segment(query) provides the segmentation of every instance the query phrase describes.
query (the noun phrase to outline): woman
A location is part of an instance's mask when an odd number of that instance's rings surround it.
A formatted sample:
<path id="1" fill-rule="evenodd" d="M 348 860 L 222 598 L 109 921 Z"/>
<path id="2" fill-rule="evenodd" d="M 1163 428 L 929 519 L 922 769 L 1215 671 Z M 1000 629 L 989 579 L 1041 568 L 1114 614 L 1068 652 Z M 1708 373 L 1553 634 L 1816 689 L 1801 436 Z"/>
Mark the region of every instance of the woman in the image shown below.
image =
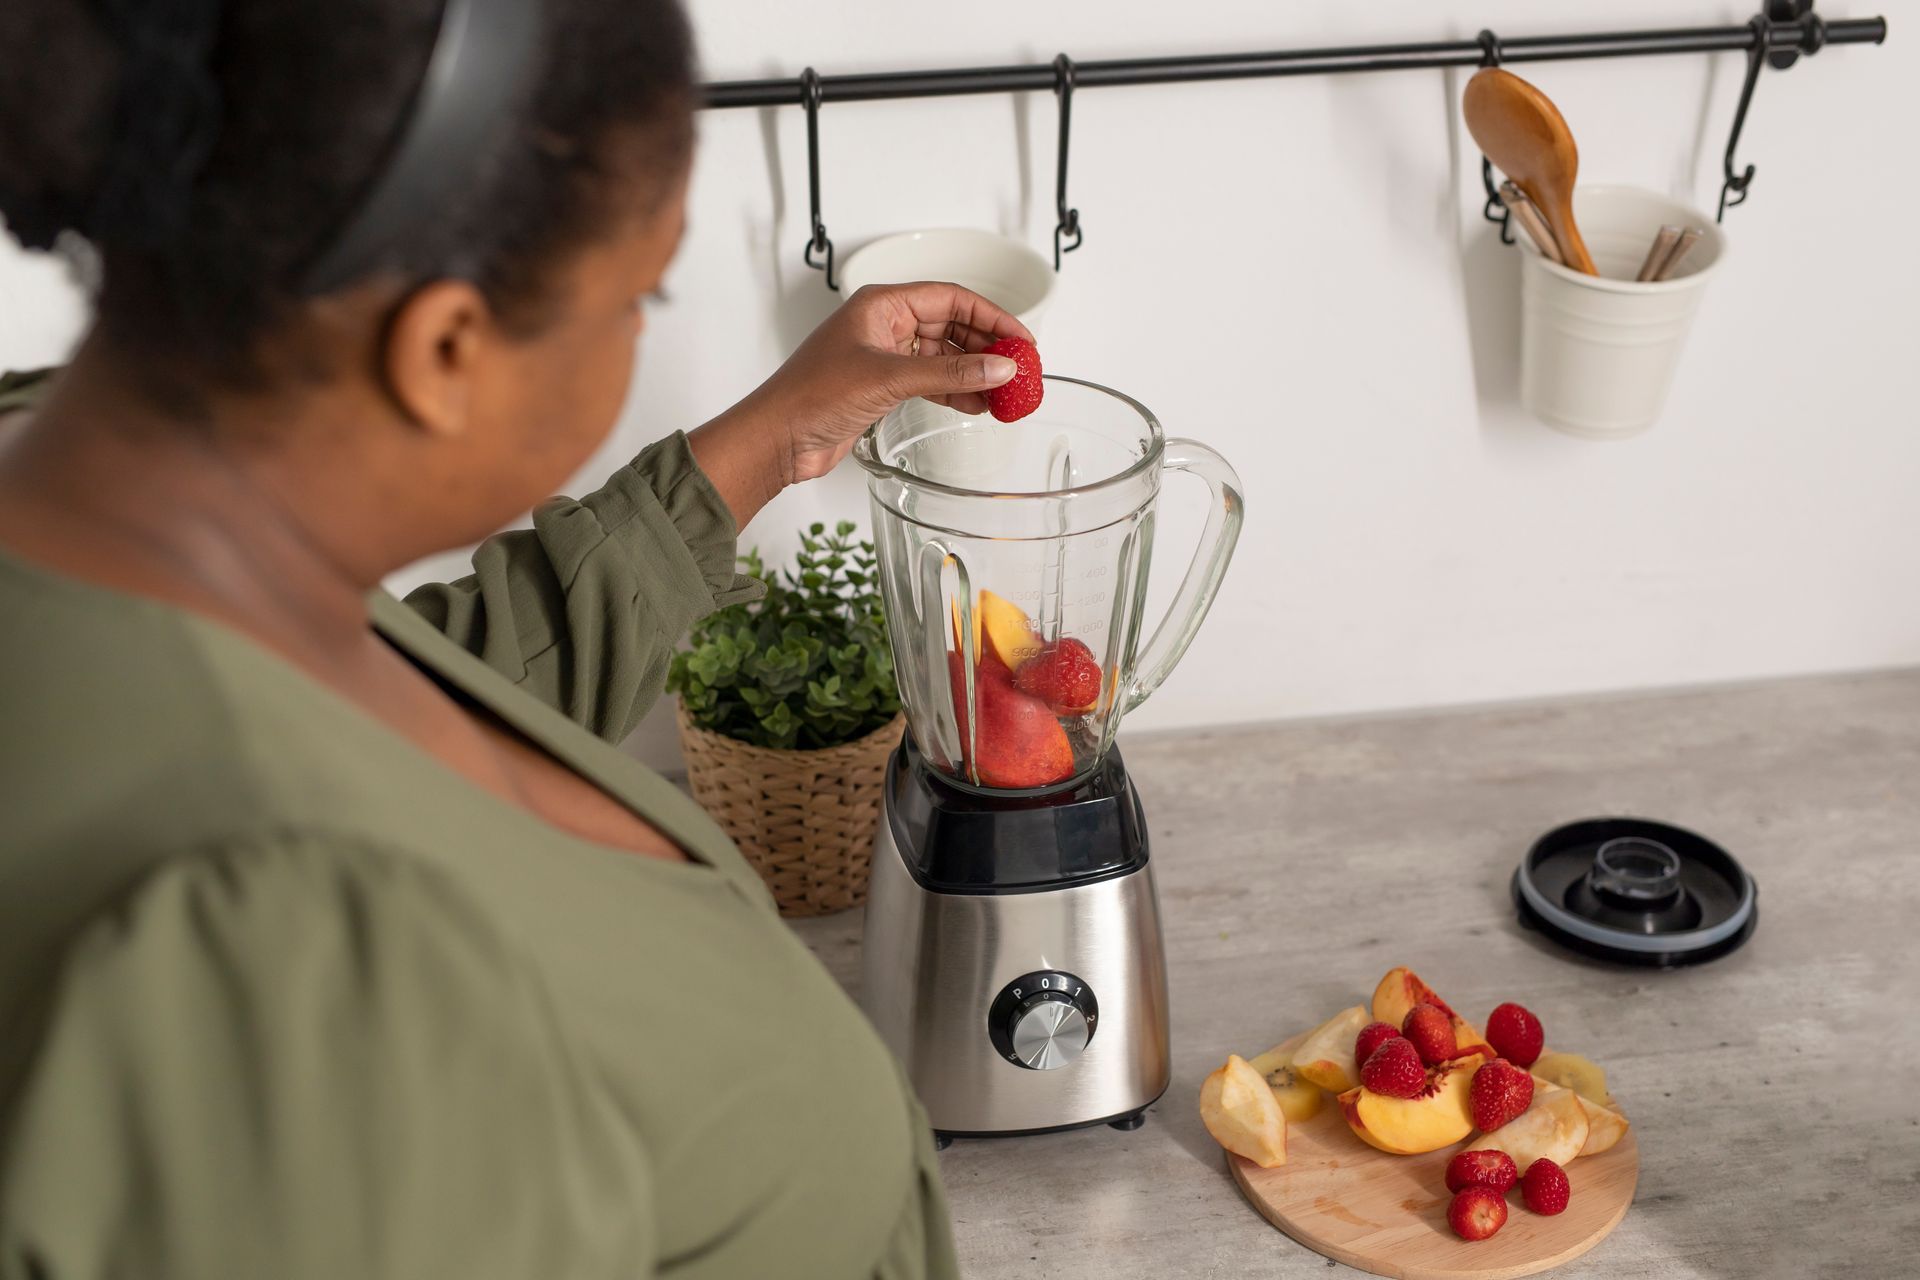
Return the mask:
<path id="1" fill-rule="evenodd" d="M 592 453 L 622 405 L 643 313 L 681 234 L 693 103 L 689 33 L 672 0 L 549 0 L 528 86 L 427 223 L 348 281 L 312 297 L 293 283 L 382 171 L 440 32 L 441 0 L 10 1 L 0 18 L 0 48 L 32 29 L 37 61 L 0 84 L 0 213 L 32 244 L 72 227 L 100 248 L 105 276 L 94 329 L 62 376 L 13 382 L 0 431 L 0 991 L 0 1278 L 70 1280 L 116 1277 L 946 1277 L 955 1267 L 926 1127 L 895 1066 L 854 1008 L 779 922 L 752 872 L 696 807 L 613 748 L 658 696 L 670 650 L 691 619 L 756 590 L 733 572 L 736 529 L 782 486 L 827 472 L 868 422 L 913 394 L 976 410 L 1012 363 L 976 353 L 1020 324 L 951 285 L 857 294 L 748 400 L 695 431 L 656 443 L 585 499 L 543 504 L 531 530 L 488 539 L 470 577 L 395 601 L 378 593 L 382 577 L 426 553 L 474 540 L 544 496 Z"/>

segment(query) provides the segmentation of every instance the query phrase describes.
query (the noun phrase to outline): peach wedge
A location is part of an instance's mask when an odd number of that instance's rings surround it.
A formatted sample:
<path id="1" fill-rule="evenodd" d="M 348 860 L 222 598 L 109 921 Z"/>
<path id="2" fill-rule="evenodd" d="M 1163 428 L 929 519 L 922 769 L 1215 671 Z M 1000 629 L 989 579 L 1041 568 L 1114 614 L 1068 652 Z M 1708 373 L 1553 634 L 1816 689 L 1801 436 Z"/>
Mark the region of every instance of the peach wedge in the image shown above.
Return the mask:
<path id="1" fill-rule="evenodd" d="M 1446 1012 L 1452 1021 L 1459 1053 L 1463 1056 L 1476 1053 L 1488 1059 L 1497 1056 L 1479 1030 L 1464 1019 L 1409 968 L 1402 966 L 1388 971 L 1377 986 L 1372 998 L 1371 1009 L 1372 1020 L 1385 1022 L 1395 1027 L 1401 1027 L 1407 1014 L 1419 1003 L 1434 1004 Z"/>
<path id="2" fill-rule="evenodd" d="M 1429 1072 L 1427 1088 L 1419 1097 L 1403 1099 L 1374 1093 L 1363 1086 L 1341 1094 L 1338 1101 L 1343 1117 L 1356 1135 L 1375 1148 L 1391 1154 L 1416 1155 L 1444 1148 L 1465 1138 L 1473 1128 L 1468 1106 L 1468 1086 L 1480 1058 L 1468 1057 L 1444 1063 Z"/>
<path id="3" fill-rule="evenodd" d="M 1210 1135 L 1225 1149 L 1250 1160 L 1262 1168 L 1275 1168 L 1286 1163 L 1286 1119 L 1274 1094 L 1264 1077 L 1240 1056 L 1231 1054 L 1226 1064 L 1209 1075 L 1203 1083 L 1198 1101 L 1202 1120 Z"/>

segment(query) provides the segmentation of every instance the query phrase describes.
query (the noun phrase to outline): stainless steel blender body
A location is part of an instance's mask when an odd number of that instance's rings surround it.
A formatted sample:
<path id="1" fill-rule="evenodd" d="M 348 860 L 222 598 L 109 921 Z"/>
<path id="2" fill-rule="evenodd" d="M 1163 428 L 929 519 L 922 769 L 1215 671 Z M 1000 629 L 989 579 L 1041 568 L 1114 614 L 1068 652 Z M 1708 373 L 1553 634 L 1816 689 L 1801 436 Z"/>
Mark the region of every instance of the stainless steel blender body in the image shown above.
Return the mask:
<path id="1" fill-rule="evenodd" d="M 1025 1133 L 1103 1122 L 1131 1128 L 1167 1085 L 1170 1068 L 1167 989 L 1158 908 L 1141 805 L 1112 742 L 1121 717 L 1154 691 L 1187 649 L 1216 592 L 1241 526 L 1239 478 L 1218 454 L 1192 441 L 1165 439 L 1155 418 L 1134 400 L 1094 384 L 1048 377 L 1044 403 L 1031 418 L 1006 425 L 916 400 L 898 408 L 860 440 L 854 454 L 869 475 L 881 584 L 909 735 L 891 762 L 867 905 L 862 1005 L 903 1062 L 936 1130 L 948 1135 Z M 1196 474 L 1212 493 L 1206 529 L 1165 618 L 1140 647 L 1160 477 L 1169 470 Z M 1054 658 L 1097 665 L 1097 682 L 1066 705 L 1037 673 Z"/>
<path id="2" fill-rule="evenodd" d="M 1023 1133 L 1131 1120 L 1160 1097 L 1170 1080 L 1169 1010 L 1157 897 L 1150 865 L 1116 878 L 1029 893 L 961 894 L 931 891 L 916 881 L 884 820 L 875 851 L 866 917 L 862 1005 L 885 1041 L 900 1057 L 935 1130 L 956 1136 Z M 1057 1021 L 1047 1016 L 1067 1001 L 1048 1001 L 1039 983 L 1056 974 L 1079 980 L 1097 1001 L 1092 1027 L 1078 1011 Z M 1018 1063 L 999 1050 L 989 1024 L 1003 992 L 1017 1003 L 1035 997 L 1034 1008 L 1008 1029 Z M 1038 1019 L 1025 1039 L 1019 1037 L 1027 1019 Z M 1021 979 L 1046 974 L 1021 991 Z"/>

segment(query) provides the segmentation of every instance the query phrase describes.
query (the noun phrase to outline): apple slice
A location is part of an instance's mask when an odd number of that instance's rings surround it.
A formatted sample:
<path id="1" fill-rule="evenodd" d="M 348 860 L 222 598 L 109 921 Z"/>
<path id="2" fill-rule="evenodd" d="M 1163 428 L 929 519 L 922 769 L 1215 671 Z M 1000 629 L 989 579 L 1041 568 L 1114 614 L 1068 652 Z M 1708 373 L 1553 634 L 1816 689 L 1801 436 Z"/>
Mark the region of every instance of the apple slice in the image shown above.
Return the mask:
<path id="1" fill-rule="evenodd" d="M 1547 1158 L 1564 1167 L 1580 1154 L 1588 1139 L 1590 1127 L 1585 1110 L 1578 1096 L 1569 1090 L 1552 1085 L 1536 1087 L 1533 1101 L 1526 1112 L 1490 1133 L 1484 1134 L 1467 1145 L 1467 1150 L 1494 1149 L 1503 1151 L 1511 1157 L 1522 1176 L 1536 1159 Z"/>
<path id="2" fill-rule="evenodd" d="M 1609 1107 L 1615 1106 L 1603 1069 L 1591 1060 L 1577 1053 L 1549 1051 L 1542 1053 L 1530 1068 L 1532 1075 L 1578 1093 L 1583 1099 Z"/>
<path id="3" fill-rule="evenodd" d="M 1200 1113 L 1206 1129 L 1222 1147 L 1255 1163 L 1262 1168 L 1274 1168 L 1286 1163 L 1286 1117 L 1265 1078 L 1240 1056 L 1231 1054 L 1225 1065 L 1211 1073 L 1203 1083 L 1199 1100 Z"/>
<path id="4" fill-rule="evenodd" d="M 1330 1092 L 1342 1093 L 1360 1084 L 1358 1065 L 1354 1059 L 1355 1039 L 1369 1021 L 1368 1010 L 1356 1005 L 1336 1015 L 1307 1035 L 1292 1055 L 1292 1063 L 1303 1078 Z"/>
<path id="5" fill-rule="evenodd" d="M 1612 1107 L 1597 1103 L 1575 1094 L 1585 1113 L 1589 1124 L 1588 1136 L 1578 1155 L 1582 1157 L 1599 1154 L 1612 1148 L 1626 1133 L 1629 1123 L 1623 1113 Z"/>
<path id="6" fill-rule="evenodd" d="M 1475 1055 L 1440 1064 L 1428 1073 L 1428 1085 L 1421 1095 L 1406 1100 L 1372 1092 L 1363 1086 L 1341 1094 L 1337 1100 L 1347 1124 L 1364 1142 L 1390 1154 L 1413 1155 L 1437 1150 L 1459 1141 L 1473 1130 L 1468 1104 L 1469 1082 L 1481 1059 Z"/>
<path id="7" fill-rule="evenodd" d="M 1455 1033 L 1459 1055 L 1478 1054 L 1489 1059 L 1498 1056 L 1477 1028 L 1463 1018 L 1409 968 L 1401 966 L 1388 971 L 1377 986 L 1371 1004 L 1372 1020 L 1385 1022 L 1395 1027 L 1402 1027 L 1406 1016 L 1418 1003 L 1435 1004 L 1450 1016 Z"/>

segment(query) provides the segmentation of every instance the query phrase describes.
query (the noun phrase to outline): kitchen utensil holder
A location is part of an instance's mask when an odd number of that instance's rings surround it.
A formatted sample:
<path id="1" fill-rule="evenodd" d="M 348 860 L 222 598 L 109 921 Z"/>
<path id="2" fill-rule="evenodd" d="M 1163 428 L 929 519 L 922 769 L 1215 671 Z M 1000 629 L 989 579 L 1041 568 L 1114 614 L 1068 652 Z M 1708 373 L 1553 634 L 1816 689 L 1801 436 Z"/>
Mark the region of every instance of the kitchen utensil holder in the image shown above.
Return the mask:
<path id="1" fill-rule="evenodd" d="M 1056 181 L 1055 264 L 1083 242 L 1078 209 L 1068 204 L 1066 184 L 1072 96 L 1078 89 L 1393 70 L 1431 69 L 1670 54 L 1742 51 L 1749 61 L 1727 149 L 1720 213 L 1744 200 L 1754 175 L 1753 165 L 1736 172 L 1733 161 L 1762 60 L 1779 70 L 1831 44 L 1883 44 L 1888 30 L 1884 17 L 1824 20 L 1813 12 L 1813 0 L 1765 0 L 1761 12 L 1745 24 L 1501 39 L 1484 29 L 1472 40 L 1122 59 L 1076 62 L 1063 53 L 1050 63 L 822 77 L 810 66 L 798 77 L 708 83 L 702 90 L 703 106 L 718 109 L 800 104 L 807 113 L 811 226 L 804 253 L 806 265 L 823 271 L 829 288 L 837 289 L 831 241 L 821 217 L 818 116 L 823 103 L 973 95 L 1004 92 L 1053 91 L 1060 107 Z M 1483 179 L 1489 194 L 1484 216 L 1502 225 L 1502 239 L 1512 240 L 1491 168 L 1483 162 Z"/>
<path id="2" fill-rule="evenodd" d="M 1641 433 L 1658 420 L 1681 361 L 1694 317 L 1728 249 L 1725 233 L 1699 210 L 1663 194 L 1632 187 L 1581 184 L 1573 193 L 1577 218 L 1602 275 L 1591 276 L 1545 260 L 1529 243 L 1521 247 L 1520 400 L 1529 413 L 1561 432 L 1588 439 L 1622 439 Z M 1632 279 L 1652 232 L 1664 224 L 1704 227 L 1704 234 L 1678 276 L 1656 283 Z"/>

